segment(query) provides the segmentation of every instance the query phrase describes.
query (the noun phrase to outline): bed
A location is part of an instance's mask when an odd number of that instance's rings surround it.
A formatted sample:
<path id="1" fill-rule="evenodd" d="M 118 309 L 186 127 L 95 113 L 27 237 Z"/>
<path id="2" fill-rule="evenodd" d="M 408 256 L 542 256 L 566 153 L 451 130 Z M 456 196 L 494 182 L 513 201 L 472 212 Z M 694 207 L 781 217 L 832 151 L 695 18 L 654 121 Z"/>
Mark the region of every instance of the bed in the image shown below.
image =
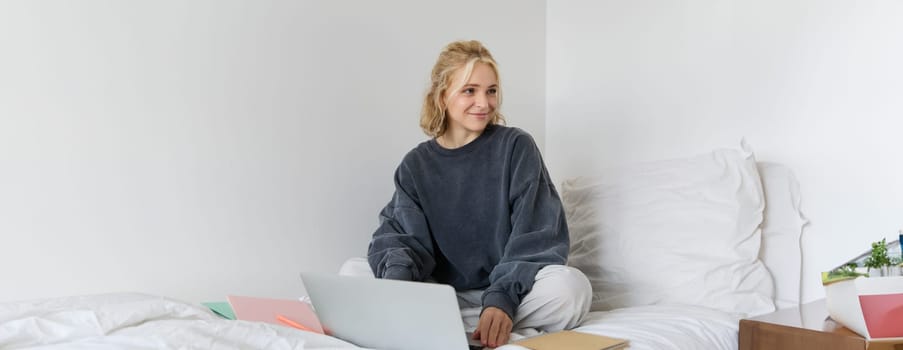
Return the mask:
<path id="1" fill-rule="evenodd" d="M 583 270 L 593 286 L 592 310 L 576 331 L 628 339 L 632 349 L 737 349 L 739 319 L 799 305 L 801 258 L 799 242 L 806 221 L 800 210 L 799 186 L 790 169 L 777 163 L 757 162 L 747 144 L 738 149 L 721 149 L 690 157 L 623 166 L 564 181 L 559 188 L 570 228 L 572 244 L 569 264 Z M 343 349 L 356 347 L 339 339 L 270 324 L 222 319 L 199 305 L 157 295 L 134 293 L 113 293 L 0 303 L 0 349 Z M 534 330 L 521 330 L 511 336 L 515 340 L 537 334 Z M 476 313 L 463 313 L 465 325 L 475 325 Z M 498 349 L 515 350 L 524 348 L 511 344 Z"/>

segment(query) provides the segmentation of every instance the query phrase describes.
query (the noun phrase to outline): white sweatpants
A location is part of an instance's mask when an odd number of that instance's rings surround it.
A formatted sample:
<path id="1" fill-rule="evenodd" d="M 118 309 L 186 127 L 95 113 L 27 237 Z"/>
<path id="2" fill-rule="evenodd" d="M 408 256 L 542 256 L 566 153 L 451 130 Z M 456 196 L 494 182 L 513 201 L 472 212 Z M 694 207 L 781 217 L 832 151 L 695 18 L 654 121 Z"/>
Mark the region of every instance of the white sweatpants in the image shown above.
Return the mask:
<path id="1" fill-rule="evenodd" d="M 523 298 L 517 309 L 513 323 L 513 330 L 533 329 L 549 332 L 553 332 L 577 327 L 589 311 L 592 295 L 590 283 L 582 272 L 572 267 L 561 265 L 549 265 L 538 271 L 532 290 Z M 471 332 L 476 328 L 482 308 L 482 289 L 457 292 L 458 299 L 466 329 Z M 340 269 L 339 274 L 350 276 L 375 276 L 365 258 L 350 258 Z"/>

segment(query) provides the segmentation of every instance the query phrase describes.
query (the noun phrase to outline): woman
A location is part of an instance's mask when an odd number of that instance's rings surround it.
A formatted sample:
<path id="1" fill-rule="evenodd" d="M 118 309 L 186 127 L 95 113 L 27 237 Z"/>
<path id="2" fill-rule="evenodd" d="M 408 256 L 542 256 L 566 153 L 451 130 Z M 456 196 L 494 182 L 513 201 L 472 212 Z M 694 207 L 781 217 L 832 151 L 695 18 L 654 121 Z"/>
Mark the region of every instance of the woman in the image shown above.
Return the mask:
<path id="1" fill-rule="evenodd" d="M 549 332 L 575 327 L 589 309 L 591 294 L 589 283 L 582 273 L 565 265 L 569 248 L 568 231 L 561 203 L 532 137 L 520 129 L 503 126 L 504 120 L 498 109 L 501 102 L 501 91 L 496 63 L 487 49 L 478 41 L 458 41 L 445 46 L 432 70 L 430 87 L 421 110 L 421 127 L 431 139 L 420 144 L 406 155 L 395 173 L 395 194 L 380 214 L 380 225 L 373 235 L 368 254 L 369 265 L 377 278 L 419 281 L 435 281 L 453 286 L 466 301 L 470 295 L 472 301 L 482 308 L 474 335 L 485 346 L 496 347 L 507 343 L 513 328 L 536 328 Z"/>

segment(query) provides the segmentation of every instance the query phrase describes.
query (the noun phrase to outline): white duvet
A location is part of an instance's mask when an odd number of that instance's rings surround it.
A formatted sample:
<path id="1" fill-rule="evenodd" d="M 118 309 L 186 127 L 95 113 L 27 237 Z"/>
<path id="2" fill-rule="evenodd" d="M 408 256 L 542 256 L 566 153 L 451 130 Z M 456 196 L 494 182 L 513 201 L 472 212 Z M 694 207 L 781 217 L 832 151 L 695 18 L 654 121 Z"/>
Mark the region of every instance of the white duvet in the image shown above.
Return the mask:
<path id="1" fill-rule="evenodd" d="M 0 349 L 293 349 L 348 349 L 356 346 L 335 338 L 271 324 L 221 319 L 202 307 L 162 297 L 139 294 L 108 294 L 91 296 L 58 298 L 45 300 L 0 304 Z M 646 306 L 591 313 L 578 331 L 629 339 L 632 349 L 737 349 L 738 316 L 700 307 L 686 306 Z M 518 346 L 506 345 L 499 350 L 525 349 Z"/>
<path id="2" fill-rule="evenodd" d="M 322 335 L 264 323 L 226 320 L 214 315 L 202 307 L 165 298 L 140 294 L 109 294 L 83 297 L 70 297 L 31 302 L 0 304 L 0 349 L 250 349 L 330 349 L 351 348 L 355 346 L 338 339 Z"/>

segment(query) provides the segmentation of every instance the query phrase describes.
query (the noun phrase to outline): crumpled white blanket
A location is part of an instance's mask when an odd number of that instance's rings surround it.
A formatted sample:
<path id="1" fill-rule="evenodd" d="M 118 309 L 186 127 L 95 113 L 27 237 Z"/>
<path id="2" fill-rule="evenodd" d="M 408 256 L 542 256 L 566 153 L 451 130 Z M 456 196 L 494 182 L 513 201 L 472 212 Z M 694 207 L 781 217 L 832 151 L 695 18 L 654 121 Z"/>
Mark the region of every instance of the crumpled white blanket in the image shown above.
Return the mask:
<path id="1" fill-rule="evenodd" d="M 0 304 L 0 349 L 204 349 L 228 350 L 239 349 L 344 349 L 357 347 L 336 338 L 272 324 L 227 320 L 218 317 L 202 307 L 162 297 L 133 293 L 111 294 L 67 297 L 33 301 Z"/>
<path id="2" fill-rule="evenodd" d="M 336 338 L 268 323 L 224 320 L 203 307 L 163 297 L 134 293 L 117 293 L 86 296 L 78 296 L 0 304 L 0 349 L 210 349 L 221 350 L 244 349 L 341 349 L 358 348 L 353 345 Z M 676 305 L 652 305 L 614 310 L 606 312 L 592 312 L 576 331 L 628 339 L 632 350 L 694 350 L 737 350 L 739 316 L 698 306 Z M 522 350 L 526 348 L 509 344 L 497 350 Z M 514 338 L 522 338 L 525 334 L 518 334 Z"/>

